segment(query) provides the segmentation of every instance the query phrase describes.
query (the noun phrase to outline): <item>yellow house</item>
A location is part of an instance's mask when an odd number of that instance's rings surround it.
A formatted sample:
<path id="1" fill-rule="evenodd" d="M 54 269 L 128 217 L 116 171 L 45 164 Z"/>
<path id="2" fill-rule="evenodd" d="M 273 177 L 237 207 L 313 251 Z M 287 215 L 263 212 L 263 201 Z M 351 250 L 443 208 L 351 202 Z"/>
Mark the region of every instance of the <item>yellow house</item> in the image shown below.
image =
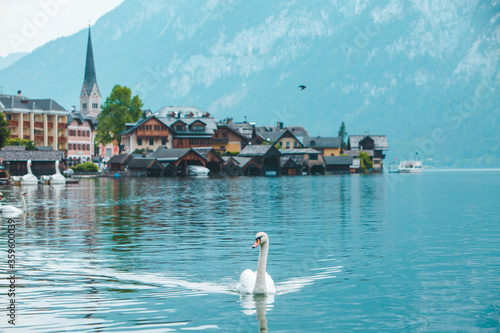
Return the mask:
<path id="1" fill-rule="evenodd" d="M 212 147 L 220 153 L 230 152 L 239 153 L 248 143 L 248 139 L 242 134 L 232 127 L 231 124 L 225 123 L 217 123 L 217 128 L 212 136 Z"/>
<path id="2" fill-rule="evenodd" d="M 309 148 L 313 148 L 313 149 L 321 151 L 323 156 L 340 156 L 341 153 L 342 141 L 340 137 L 322 137 L 316 136 L 318 137 L 308 137 L 304 138 L 304 147 Z"/>
<path id="3" fill-rule="evenodd" d="M 0 105 L 2 106 L 5 117 L 8 122 L 8 126 L 11 131 L 11 138 L 20 138 L 34 141 L 35 145 L 40 146 L 50 146 L 55 150 L 63 150 L 67 149 L 67 123 L 69 112 L 52 99 L 29 99 L 21 94 L 20 90 L 16 96 L 10 95 L 0 95 Z"/>

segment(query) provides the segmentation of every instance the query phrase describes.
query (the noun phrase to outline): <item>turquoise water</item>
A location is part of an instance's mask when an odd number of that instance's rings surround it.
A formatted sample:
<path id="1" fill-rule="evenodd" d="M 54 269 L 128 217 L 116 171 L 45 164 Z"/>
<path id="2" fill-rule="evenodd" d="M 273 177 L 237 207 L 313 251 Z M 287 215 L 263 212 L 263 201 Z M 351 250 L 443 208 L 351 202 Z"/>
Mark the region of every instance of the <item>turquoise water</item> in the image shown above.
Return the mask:
<path id="1" fill-rule="evenodd" d="M 497 332 L 500 325 L 500 172 L 428 172 L 418 175 L 377 175 L 305 176 L 272 178 L 252 177 L 217 179 L 91 179 L 73 185 L 28 187 L 28 216 L 16 219 L 17 280 L 16 293 L 16 330 L 23 332 L 257 332 L 323 332 L 352 331 Z M 243 296 L 234 291 L 240 274 L 246 268 L 257 269 L 258 250 L 251 249 L 257 231 L 266 231 L 270 238 L 268 270 L 277 285 L 277 294 L 265 297 Z M 0 330 L 12 329 L 7 320 L 7 280 L 2 278 Z M 4 273 L 7 268 L 7 220 L 4 216 L 0 245 L 0 267 Z M 19 206 L 20 187 L 1 187 L 6 203 Z"/>

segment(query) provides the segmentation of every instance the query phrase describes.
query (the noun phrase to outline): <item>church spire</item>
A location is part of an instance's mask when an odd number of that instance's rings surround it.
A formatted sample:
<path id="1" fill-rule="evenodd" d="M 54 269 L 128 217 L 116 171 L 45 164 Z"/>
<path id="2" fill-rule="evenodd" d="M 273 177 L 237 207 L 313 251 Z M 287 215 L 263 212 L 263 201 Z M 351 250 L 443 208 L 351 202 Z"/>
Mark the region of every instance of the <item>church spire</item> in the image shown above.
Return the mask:
<path id="1" fill-rule="evenodd" d="M 88 40 L 87 52 L 86 59 L 85 73 L 84 80 L 84 85 L 86 86 L 87 92 L 88 94 L 96 81 L 96 75 L 94 61 L 91 36 L 91 30 L 89 25 Z"/>
<path id="2" fill-rule="evenodd" d="M 80 97 L 81 111 L 84 113 L 94 117 L 97 117 L 101 110 L 100 108 L 101 98 L 100 92 L 97 84 L 96 77 L 92 44 L 90 27 L 89 25 L 88 40 L 87 51 L 85 69 L 84 80 L 82 88 Z"/>

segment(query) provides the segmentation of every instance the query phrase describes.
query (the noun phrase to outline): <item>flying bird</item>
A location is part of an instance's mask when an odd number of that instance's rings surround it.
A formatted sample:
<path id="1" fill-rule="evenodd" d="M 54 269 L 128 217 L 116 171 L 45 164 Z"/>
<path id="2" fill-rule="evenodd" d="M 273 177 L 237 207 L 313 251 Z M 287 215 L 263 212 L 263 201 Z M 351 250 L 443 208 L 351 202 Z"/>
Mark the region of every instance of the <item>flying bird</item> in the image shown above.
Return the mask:
<path id="1" fill-rule="evenodd" d="M 302 90 L 306 89 L 308 87 L 304 85 L 299 85 L 299 88 Z"/>

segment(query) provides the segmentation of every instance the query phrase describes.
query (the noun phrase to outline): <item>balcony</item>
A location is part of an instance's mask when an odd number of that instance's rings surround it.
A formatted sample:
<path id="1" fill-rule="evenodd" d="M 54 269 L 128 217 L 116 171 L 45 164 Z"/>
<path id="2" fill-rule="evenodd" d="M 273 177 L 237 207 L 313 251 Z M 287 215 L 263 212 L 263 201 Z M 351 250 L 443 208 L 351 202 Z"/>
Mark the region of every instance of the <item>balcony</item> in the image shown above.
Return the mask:
<path id="1" fill-rule="evenodd" d="M 23 135 L 23 139 L 26 140 L 30 140 L 30 135 Z"/>
<path id="2" fill-rule="evenodd" d="M 62 143 L 65 142 L 63 143 L 67 142 L 67 137 L 65 136 L 59 136 L 58 139 L 58 141 Z"/>
<path id="3" fill-rule="evenodd" d="M 25 127 L 29 128 L 30 126 L 30 121 L 23 121 L 23 127 Z"/>
<path id="4" fill-rule="evenodd" d="M 54 127 L 54 123 L 52 122 L 48 122 L 47 125 L 48 128 L 51 129 Z"/>
<path id="5" fill-rule="evenodd" d="M 19 136 L 16 134 L 11 134 L 10 137 L 12 139 L 17 139 Z"/>
<path id="6" fill-rule="evenodd" d="M 58 128 L 61 129 L 66 129 L 67 125 L 64 123 L 58 123 Z"/>
<path id="7" fill-rule="evenodd" d="M 228 138 L 213 138 L 211 139 L 212 143 L 228 143 Z"/>
<path id="8" fill-rule="evenodd" d="M 35 128 L 43 128 L 43 121 L 35 121 L 34 124 Z"/>
<path id="9" fill-rule="evenodd" d="M 54 137 L 52 136 L 48 136 L 48 142 L 53 142 L 54 141 Z"/>
<path id="10" fill-rule="evenodd" d="M 34 138 L 35 140 L 33 141 L 38 142 L 43 142 L 43 135 L 35 135 Z"/>
<path id="11" fill-rule="evenodd" d="M 8 120 L 8 127 L 17 127 L 18 125 L 18 121 L 16 120 Z"/>

